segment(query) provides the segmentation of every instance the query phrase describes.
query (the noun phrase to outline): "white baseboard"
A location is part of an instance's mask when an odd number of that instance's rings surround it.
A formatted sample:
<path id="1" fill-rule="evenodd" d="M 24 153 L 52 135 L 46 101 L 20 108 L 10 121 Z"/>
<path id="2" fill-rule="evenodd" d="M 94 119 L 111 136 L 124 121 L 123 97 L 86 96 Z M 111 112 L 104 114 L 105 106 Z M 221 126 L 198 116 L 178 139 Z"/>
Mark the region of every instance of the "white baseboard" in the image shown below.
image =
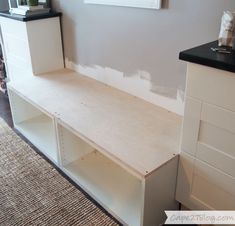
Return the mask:
<path id="1" fill-rule="evenodd" d="M 151 91 L 150 75 L 144 71 L 138 71 L 136 75 L 128 77 L 125 77 L 123 72 L 118 71 L 111 68 L 105 67 L 106 68 L 96 65 L 90 67 L 78 65 L 70 61 L 66 57 L 65 62 L 66 68 L 68 68 L 88 77 L 89 77 L 130 94 L 145 100 L 155 105 L 157 105 L 170 111 L 182 116 L 184 112 L 184 102 L 182 98 L 183 95 L 181 90 L 178 90 L 176 99 L 163 96 L 157 94 Z"/>

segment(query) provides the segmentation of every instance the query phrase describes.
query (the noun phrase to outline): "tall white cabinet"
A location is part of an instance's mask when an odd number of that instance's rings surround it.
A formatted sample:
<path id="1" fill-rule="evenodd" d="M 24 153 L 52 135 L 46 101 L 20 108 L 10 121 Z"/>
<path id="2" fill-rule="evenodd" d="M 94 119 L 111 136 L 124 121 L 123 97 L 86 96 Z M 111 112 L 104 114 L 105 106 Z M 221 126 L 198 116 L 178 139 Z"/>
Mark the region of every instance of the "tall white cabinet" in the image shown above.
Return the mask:
<path id="1" fill-rule="evenodd" d="M 184 117 L 182 142 L 177 185 L 176 199 L 190 209 L 235 210 L 235 73 L 210 67 L 192 63 L 188 63 L 186 98 L 185 114 Z"/>
<path id="2" fill-rule="evenodd" d="M 0 23 L 2 36 L 2 40 L 5 52 L 5 59 L 7 66 L 9 79 L 21 79 L 17 77 L 19 74 L 27 76 L 36 75 L 47 72 L 57 70 L 64 68 L 61 34 L 60 23 L 60 17 L 58 16 L 48 18 L 29 20 L 19 20 L 6 17 L 0 16 Z"/>

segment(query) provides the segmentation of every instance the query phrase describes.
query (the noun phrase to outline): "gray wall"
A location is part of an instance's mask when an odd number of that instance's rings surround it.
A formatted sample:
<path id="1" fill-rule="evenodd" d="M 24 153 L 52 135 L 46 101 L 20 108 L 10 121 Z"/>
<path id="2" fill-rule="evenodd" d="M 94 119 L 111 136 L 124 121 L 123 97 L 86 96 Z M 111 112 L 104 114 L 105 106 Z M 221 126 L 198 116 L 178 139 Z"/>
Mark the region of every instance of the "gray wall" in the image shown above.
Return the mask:
<path id="1" fill-rule="evenodd" d="M 6 10 L 8 10 L 9 5 L 8 7 L 8 1 L 6 0 L 0 0 L 0 11 L 3 10 L 1 11 Z"/>
<path id="2" fill-rule="evenodd" d="M 178 60 L 178 55 L 179 51 L 185 49 L 217 39 L 219 31 L 221 17 L 224 10 L 235 11 L 235 0 L 165 0 L 164 3 L 167 7 L 161 10 L 152 10 L 131 8 L 84 4 L 82 0 L 71 1 L 65 0 L 52 0 L 54 8 L 63 12 L 63 34 L 65 51 L 65 55 L 70 60 L 77 64 L 88 66 L 98 65 L 102 67 L 108 67 L 125 73 L 125 76 L 131 76 L 139 71 L 147 71 L 151 76 L 151 81 L 153 90 L 158 93 L 175 98 L 176 90 L 179 89 L 184 90 L 185 84 L 186 63 Z M 3 0 L 0 3 L 3 4 Z"/>
<path id="3" fill-rule="evenodd" d="M 186 63 L 179 61 L 178 56 L 179 51 L 185 49 L 217 39 L 222 14 L 224 10 L 235 11 L 235 0 L 171 0 L 163 2 L 167 7 L 162 10 L 152 10 L 131 8 L 84 4 L 82 0 L 77 1 L 59 0 L 53 0 L 53 7 L 63 12 L 63 28 L 65 52 L 65 56 L 77 64 L 90 66 L 97 65 L 104 67 L 109 67 L 125 73 L 126 77 L 135 74 L 139 69 L 150 73 L 153 87 L 164 87 L 171 92 L 172 97 L 176 94 L 176 90 L 180 89 L 184 90 L 185 86 Z M 164 89 L 154 90 L 161 93 Z M 165 95 L 169 95 L 166 91 Z"/>

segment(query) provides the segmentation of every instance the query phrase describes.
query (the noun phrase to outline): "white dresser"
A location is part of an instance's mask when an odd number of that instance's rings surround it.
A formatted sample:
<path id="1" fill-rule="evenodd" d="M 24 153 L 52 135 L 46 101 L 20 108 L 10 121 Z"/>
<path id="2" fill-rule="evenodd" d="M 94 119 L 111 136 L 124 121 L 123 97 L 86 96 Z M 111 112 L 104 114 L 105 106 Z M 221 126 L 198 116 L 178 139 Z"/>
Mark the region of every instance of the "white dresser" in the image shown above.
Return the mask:
<path id="1" fill-rule="evenodd" d="M 190 209 L 235 210 L 235 73 L 232 72 L 234 65 L 233 66 L 234 53 L 226 56 L 218 53 L 213 53 L 210 49 L 210 45 L 215 45 L 216 43 L 209 44 L 196 48 L 183 54 L 182 59 L 192 62 L 188 64 L 187 77 L 186 100 L 181 150 L 176 197 L 177 200 Z M 229 60 L 230 56 L 233 59 Z"/>
<path id="2" fill-rule="evenodd" d="M 50 14 L 54 16 L 41 18 L 34 18 L 30 20 L 27 18 L 17 16 L 16 15 L 14 19 L 6 17 L 0 16 L 0 22 L 1 30 L 7 65 L 8 71 L 8 75 L 10 79 L 18 79 L 18 74 L 29 75 L 35 75 L 64 68 L 62 45 L 61 37 L 60 20 L 60 14 Z"/>

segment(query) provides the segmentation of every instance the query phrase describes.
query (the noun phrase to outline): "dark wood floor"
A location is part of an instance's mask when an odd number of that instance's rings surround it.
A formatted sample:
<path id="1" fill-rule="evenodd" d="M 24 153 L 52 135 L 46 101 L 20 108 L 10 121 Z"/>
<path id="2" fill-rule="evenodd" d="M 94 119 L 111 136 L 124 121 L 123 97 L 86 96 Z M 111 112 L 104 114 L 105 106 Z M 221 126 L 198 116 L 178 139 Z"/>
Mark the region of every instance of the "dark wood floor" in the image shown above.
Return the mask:
<path id="1" fill-rule="evenodd" d="M 0 117 L 4 119 L 11 128 L 13 128 L 13 125 L 11 113 L 9 101 L 7 97 L 1 92 L 0 93 Z"/>
<path id="2" fill-rule="evenodd" d="M 40 151 L 28 140 L 21 134 L 16 130 L 14 128 L 12 116 L 11 112 L 10 105 L 8 97 L 1 92 L 0 93 L 0 118 L 4 119 L 5 121 L 18 135 L 19 136 L 27 143 L 37 152 L 41 155 L 42 155 Z"/>

